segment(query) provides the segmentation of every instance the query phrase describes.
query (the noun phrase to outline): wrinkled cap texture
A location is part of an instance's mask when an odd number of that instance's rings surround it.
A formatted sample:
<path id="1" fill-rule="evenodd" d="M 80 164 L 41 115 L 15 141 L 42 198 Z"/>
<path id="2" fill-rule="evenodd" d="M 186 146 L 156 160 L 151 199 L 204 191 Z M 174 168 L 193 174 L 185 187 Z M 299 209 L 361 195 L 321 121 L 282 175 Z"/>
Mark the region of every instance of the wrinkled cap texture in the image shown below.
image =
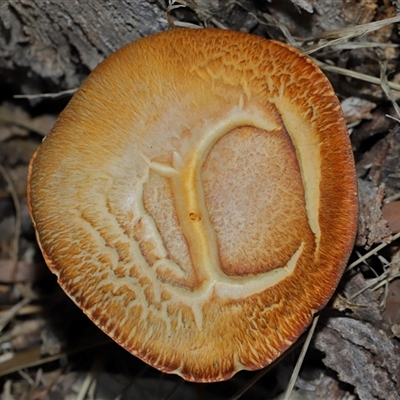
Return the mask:
<path id="1" fill-rule="evenodd" d="M 64 290 L 95 324 L 131 353 L 164 372 L 175 373 L 190 381 L 207 382 L 225 380 L 241 369 L 254 370 L 268 365 L 286 350 L 308 326 L 314 313 L 323 307 L 334 292 L 352 249 L 357 222 L 357 191 L 352 151 L 339 103 L 328 80 L 312 61 L 287 45 L 243 33 L 213 29 L 176 29 L 139 40 L 124 47 L 109 57 L 94 70 L 61 114 L 53 129 L 33 156 L 30 166 L 28 184 L 28 202 L 38 241 L 47 264 Z"/>

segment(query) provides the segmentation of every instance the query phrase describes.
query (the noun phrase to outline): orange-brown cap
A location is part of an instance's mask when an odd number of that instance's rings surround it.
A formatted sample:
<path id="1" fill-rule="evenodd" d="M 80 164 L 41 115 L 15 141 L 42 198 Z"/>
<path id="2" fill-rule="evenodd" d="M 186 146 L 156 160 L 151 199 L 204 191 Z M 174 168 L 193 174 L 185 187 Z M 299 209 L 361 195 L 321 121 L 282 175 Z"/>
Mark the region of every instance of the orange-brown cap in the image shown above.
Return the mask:
<path id="1" fill-rule="evenodd" d="M 109 57 L 94 70 L 61 114 L 54 128 L 31 160 L 28 183 L 28 203 L 44 258 L 65 291 L 100 328 L 128 351 L 162 371 L 179 374 L 187 380 L 205 382 L 225 380 L 241 369 L 254 370 L 268 365 L 290 346 L 308 326 L 314 313 L 325 305 L 335 290 L 353 246 L 357 217 L 357 189 L 352 151 L 339 103 L 328 80 L 312 61 L 287 45 L 243 33 L 213 29 L 179 29 L 155 35 L 129 44 Z"/>

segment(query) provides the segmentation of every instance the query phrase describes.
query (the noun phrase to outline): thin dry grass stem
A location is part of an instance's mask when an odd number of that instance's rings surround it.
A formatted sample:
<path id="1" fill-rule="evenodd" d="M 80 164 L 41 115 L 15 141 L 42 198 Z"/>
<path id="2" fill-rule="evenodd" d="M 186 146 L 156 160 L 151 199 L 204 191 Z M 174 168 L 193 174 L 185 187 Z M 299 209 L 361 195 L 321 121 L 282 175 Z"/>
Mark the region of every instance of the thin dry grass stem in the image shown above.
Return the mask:
<path id="1" fill-rule="evenodd" d="M 294 38 L 290 33 L 287 27 L 283 24 L 278 21 L 270 15 L 263 13 L 262 12 L 262 16 L 265 20 L 266 21 L 262 21 L 259 16 L 253 13 L 248 11 L 248 14 L 254 17 L 260 24 L 268 26 L 273 26 L 281 30 L 282 33 L 290 45 L 297 48 L 300 46 L 300 43 L 294 39 Z M 245 9 L 243 6 L 241 8 Z"/>
<path id="2" fill-rule="evenodd" d="M 378 254 L 377 257 L 384 267 L 384 268 L 386 267 L 388 267 L 393 264 L 390 262 L 384 257 L 382 255 Z"/>
<path id="3" fill-rule="evenodd" d="M 13 320 L 20 310 L 21 309 L 25 306 L 31 301 L 32 301 L 32 298 L 28 297 L 24 297 L 24 298 L 10 308 L 5 313 L 0 319 L 0 334 L 12 319 Z"/>
<path id="4" fill-rule="evenodd" d="M 379 275 L 375 270 L 369 263 L 368 260 L 365 260 L 363 264 L 369 268 L 371 273 L 377 278 Z M 356 253 L 358 257 L 362 257 L 361 253 L 357 250 L 356 249 Z M 382 256 L 378 255 L 377 256 L 378 259 Z M 383 264 L 385 264 L 384 262 Z"/>
<path id="5" fill-rule="evenodd" d="M 27 381 L 30 386 L 34 386 L 35 382 L 25 371 L 21 369 L 21 370 L 18 371 L 19 375 L 21 375 L 22 378 Z M 40 368 L 39 370 L 41 370 Z"/>
<path id="6" fill-rule="evenodd" d="M 400 192 L 398 193 L 397 193 L 384 199 L 383 203 L 384 202 L 386 204 L 397 200 L 400 199 Z"/>
<path id="7" fill-rule="evenodd" d="M 172 17 L 171 12 L 176 9 L 186 7 L 186 2 L 175 0 L 169 0 L 169 1 L 166 13 L 167 13 L 167 20 L 169 24 L 172 28 L 175 28 L 176 26 L 175 22 Z"/>
<path id="8" fill-rule="evenodd" d="M 20 308 L 19 308 L 15 315 L 18 316 L 24 316 L 42 313 L 44 311 L 44 307 L 40 305 L 27 305 Z M 9 310 L 1 310 L 0 313 L 0 322 L 3 317 L 5 317 L 9 312 Z M 0 323 L 0 332 L 1 330 L 1 321 Z"/>
<path id="9" fill-rule="evenodd" d="M 302 365 L 306 354 L 315 331 L 316 326 L 318 322 L 320 314 L 317 314 L 314 318 L 310 328 L 307 334 L 307 336 L 302 348 L 301 352 L 298 358 L 294 369 L 282 400 L 289 400 L 291 396 L 294 387 Z"/>
<path id="10" fill-rule="evenodd" d="M 90 370 L 86 375 L 86 376 L 81 386 L 78 394 L 76 400 L 84 400 L 89 390 L 89 388 L 92 382 L 93 378 L 93 377 Z"/>
<path id="11" fill-rule="evenodd" d="M 359 258 L 347 267 L 345 272 L 347 272 L 354 268 L 356 266 L 364 262 L 370 257 L 376 254 L 376 253 L 384 248 L 399 238 L 400 238 L 400 232 L 399 232 L 394 235 L 388 243 L 382 243 L 375 248 L 368 252 L 363 256 Z"/>
<path id="12" fill-rule="evenodd" d="M 230 29 L 215 18 L 213 17 L 212 17 L 208 20 L 211 22 L 218 28 L 228 30 L 226 29 Z"/>
<path id="13" fill-rule="evenodd" d="M 380 29 L 385 26 L 396 23 L 400 22 L 400 15 L 395 17 L 389 18 L 383 20 L 341 29 L 340 30 L 330 31 L 322 33 L 319 37 L 315 38 L 315 41 L 324 40 L 324 42 L 315 44 L 309 47 L 304 49 L 304 54 L 310 54 L 321 49 L 325 47 L 330 46 L 344 42 L 355 37 L 361 36 L 366 34 Z"/>
<path id="14" fill-rule="evenodd" d="M 381 29 L 381 28 L 390 24 L 394 24 L 400 22 L 400 16 L 396 16 L 394 17 L 388 18 L 381 20 L 355 26 L 327 32 L 322 33 L 317 39 L 326 39 L 335 38 L 339 36 L 346 37 L 351 37 L 358 36 L 374 31 Z"/>
<path id="15" fill-rule="evenodd" d="M 86 375 L 84 380 L 81 386 L 78 394 L 76 400 L 84 400 L 88 394 L 90 392 L 94 391 L 97 382 L 97 378 L 99 375 L 102 369 L 102 364 L 99 358 L 97 358 L 93 363 L 90 370 L 89 371 Z"/>
<path id="16" fill-rule="evenodd" d="M 400 108 L 396 101 L 392 96 L 389 84 L 390 83 L 387 79 L 387 64 L 388 64 L 387 60 L 386 60 L 381 63 L 380 79 L 381 81 L 381 86 L 383 91 L 387 97 L 391 102 L 394 109 L 396 113 L 398 118 L 400 119 Z"/>
<path id="17" fill-rule="evenodd" d="M 179 21 L 175 21 L 173 22 L 175 27 L 183 28 L 202 29 L 203 27 L 203 26 L 192 24 L 194 23 L 190 23 Z M 162 18 L 159 18 L 158 21 L 164 23 L 169 23 L 171 22 L 166 19 Z"/>
<path id="18" fill-rule="evenodd" d="M 398 119 L 388 114 L 386 114 L 386 117 L 390 119 L 392 119 L 398 123 L 400 124 L 400 119 Z"/>
<path id="19" fill-rule="evenodd" d="M 352 300 L 353 299 L 368 289 L 375 291 L 383 286 L 387 286 L 390 282 L 400 276 L 400 272 L 397 268 L 397 273 L 394 273 L 390 267 L 394 264 L 389 263 L 384 266 L 384 272 L 376 278 L 369 279 L 367 285 L 352 295 L 348 300 Z"/>
<path id="20" fill-rule="evenodd" d="M 384 293 L 380 302 L 379 307 L 384 311 L 386 307 L 388 295 L 389 295 L 389 282 L 387 282 L 387 283 L 384 287 Z"/>
<path id="21" fill-rule="evenodd" d="M 22 94 L 14 95 L 13 98 L 18 99 L 32 99 L 45 98 L 49 98 L 53 99 L 65 96 L 72 95 L 79 89 L 77 88 L 73 88 L 75 89 L 70 89 L 62 91 L 55 93 L 51 93 L 31 94 L 26 94 L 28 95 Z"/>
<path id="22" fill-rule="evenodd" d="M 189 8 L 194 11 L 203 23 L 205 26 L 209 21 L 218 28 L 223 29 L 229 29 L 214 17 L 208 10 L 204 8 L 200 8 L 196 3 L 190 0 L 169 0 L 169 4 L 167 10 L 167 20 L 171 27 L 192 27 L 199 28 L 199 26 L 189 23 L 182 21 L 175 21 L 172 19 L 171 12 L 175 9 L 185 7 Z"/>
<path id="23" fill-rule="evenodd" d="M 400 277 L 400 265 L 398 265 L 398 262 L 390 262 L 380 255 L 377 255 L 378 258 L 381 262 L 383 266 L 384 271 L 381 275 L 377 275 L 372 267 L 370 271 L 375 272 L 376 278 L 370 279 L 369 280 L 367 285 L 352 295 L 348 300 L 352 300 L 353 299 L 366 290 L 369 289 L 373 291 L 376 291 L 383 287 L 383 294 L 381 298 L 379 306 L 383 309 L 385 308 L 389 291 L 389 283 L 396 279 Z"/>
<path id="24" fill-rule="evenodd" d="M 318 66 L 325 71 L 327 71 L 341 74 L 342 75 L 357 79 L 362 80 L 366 82 L 382 86 L 382 82 L 381 78 L 377 78 L 369 75 L 346 69 L 331 65 L 315 59 L 313 59 Z M 391 89 L 395 90 L 400 91 L 400 84 L 392 82 L 387 82 L 387 86 Z"/>
<path id="25" fill-rule="evenodd" d="M 337 50 L 349 50 L 365 48 L 396 48 L 400 46 L 400 45 L 396 44 L 388 43 L 384 43 L 364 42 L 349 42 L 345 43 L 341 43 L 336 45 L 331 45 Z"/>
<path id="26" fill-rule="evenodd" d="M 35 399 L 39 399 L 44 398 L 47 392 L 47 389 L 40 391 L 42 392 L 37 393 L 37 389 L 38 389 L 42 380 L 43 374 L 43 369 L 39 368 L 36 372 L 34 383 L 35 384 L 31 385 L 29 398 Z"/>
<path id="27" fill-rule="evenodd" d="M 7 170 L 3 167 L 0 162 L 0 173 L 3 177 L 6 182 L 7 186 L 7 190 L 8 190 L 11 196 L 15 210 L 15 228 L 13 244 L 11 250 L 11 258 L 14 262 L 13 279 L 16 275 L 18 266 L 18 261 L 19 243 L 21 228 L 21 223 L 22 219 L 21 214 L 21 209 L 20 205 L 13 181 Z"/>

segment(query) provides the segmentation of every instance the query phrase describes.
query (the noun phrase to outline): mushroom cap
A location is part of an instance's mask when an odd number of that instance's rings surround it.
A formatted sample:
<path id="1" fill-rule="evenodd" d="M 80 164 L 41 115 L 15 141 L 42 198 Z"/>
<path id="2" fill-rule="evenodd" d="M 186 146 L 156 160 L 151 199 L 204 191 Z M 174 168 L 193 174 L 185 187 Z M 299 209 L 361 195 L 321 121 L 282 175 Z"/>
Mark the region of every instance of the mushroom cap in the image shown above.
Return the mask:
<path id="1" fill-rule="evenodd" d="M 76 93 L 32 158 L 28 180 L 28 205 L 45 261 L 64 290 L 95 324 L 131 353 L 164 372 L 180 374 L 185 380 L 204 382 L 226 380 L 240 370 L 254 370 L 268 365 L 286 350 L 310 324 L 313 314 L 324 306 L 333 294 L 352 250 L 357 224 L 357 188 L 351 147 L 339 103 L 327 78 L 311 60 L 285 44 L 238 32 L 213 29 L 180 29 L 157 34 L 126 45 L 99 65 Z"/>

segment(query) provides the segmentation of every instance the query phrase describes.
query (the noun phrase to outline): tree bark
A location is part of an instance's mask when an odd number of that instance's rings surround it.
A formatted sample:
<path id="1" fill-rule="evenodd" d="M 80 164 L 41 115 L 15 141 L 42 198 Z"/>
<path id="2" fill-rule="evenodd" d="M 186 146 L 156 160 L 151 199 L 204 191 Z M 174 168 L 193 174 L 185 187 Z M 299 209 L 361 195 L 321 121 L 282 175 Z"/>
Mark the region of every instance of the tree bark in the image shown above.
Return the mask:
<path id="1" fill-rule="evenodd" d="M 35 93 L 41 85 L 37 82 L 44 79 L 57 89 L 77 87 L 92 69 L 108 55 L 125 44 L 144 36 L 166 29 L 168 24 L 159 20 L 166 17 L 161 2 L 137 0 L 100 1 L 62 0 L 53 1 L 33 0 L 9 0 L 0 6 L 0 71 L 4 76 L 6 71 L 10 80 L 18 79 L 24 92 Z"/>

